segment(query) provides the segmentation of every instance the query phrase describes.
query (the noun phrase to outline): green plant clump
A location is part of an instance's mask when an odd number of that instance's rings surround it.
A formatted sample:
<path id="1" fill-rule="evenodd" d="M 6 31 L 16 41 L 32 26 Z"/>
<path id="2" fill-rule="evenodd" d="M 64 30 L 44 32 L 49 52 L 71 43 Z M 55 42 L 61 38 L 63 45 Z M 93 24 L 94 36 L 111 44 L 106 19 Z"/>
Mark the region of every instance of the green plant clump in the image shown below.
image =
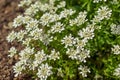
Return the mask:
<path id="1" fill-rule="evenodd" d="M 31 75 L 32 79 L 34 80 L 38 79 L 43 80 L 96 80 L 100 79 L 107 80 L 116 80 L 120 79 L 120 0 L 22 0 L 18 6 L 23 7 L 25 10 L 24 14 L 18 16 L 14 19 L 13 24 L 13 28 L 17 28 L 21 26 L 22 26 L 22 29 L 17 32 L 13 30 L 7 37 L 7 41 L 9 42 L 13 42 L 15 40 L 24 46 L 24 50 L 23 48 L 20 52 L 13 46 L 10 48 L 8 57 L 14 57 L 15 55 L 19 56 L 19 60 L 13 67 L 14 72 L 16 77 L 23 73 L 30 75 Z"/>

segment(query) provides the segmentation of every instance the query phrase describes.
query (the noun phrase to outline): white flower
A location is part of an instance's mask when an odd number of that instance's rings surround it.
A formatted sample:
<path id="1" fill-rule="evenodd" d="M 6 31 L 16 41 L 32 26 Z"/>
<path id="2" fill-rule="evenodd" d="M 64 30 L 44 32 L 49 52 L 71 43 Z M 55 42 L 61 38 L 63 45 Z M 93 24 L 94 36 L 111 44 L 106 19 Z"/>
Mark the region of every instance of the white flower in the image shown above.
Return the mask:
<path id="1" fill-rule="evenodd" d="M 23 61 L 22 60 L 18 62 L 14 65 L 16 66 L 13 66 L 14 74 L 15 72 L 15 76 L 16 78 L 19 74 L 23 73 L 22 72 L 25 68 L 25 66 L 23 66 Z"/>
<path id="2" fill-rule="evenodd" d="M 72 37 L 71 33 L 68 37 L 67 35 L 61 40 L 62 44 L 65 44 L 65 48 L 69 47 L 67 46 L 72 46 L 76 43 L 76 39 L 75 41 L 74 37 Z"/>
<path id="3" fill-rule="evenodd" d="M 37 28 L 31 31 L 30 32 L 29 36 L 31 36 L 34 40 L 38 40 L 38 39 L 42 40 L 42 37 L 43 33 L 42 35 L 43 31 L 44 30 Z"/>
<path id="4" fill-rule="evenodd" d="M 111 28 L 111 33 L 114 34 L 120 34 L 120 25 L 117 25 L 112 23 L 110 26 Z"/>
<path id="5" fill-rule="evenodd" d="M 24 16 L 20 15 L 16 17 L 13 22 L 13 27 L 15 27 L 15 28 L 23 24 L 23 17 Z"/>
<path id="6" fill-rule="evenodd" d="M 112 51 L 114 55 L 115 53 L 116 55 L 120 54 L 120 46 L 118 45 L 113 45 Z"/>
<path id="7" fill-rule="evenodd" d="M 65 10 L 61 11 L 60 16 L 61 20 L 63 18 L 67 18 L 65 17 L 69 16 L 73 15 L 76 11 L 71 9 L 63 9 Z"/>
<path id="8" fill-rule="evenodd" d="M 19 7 L 28 6 L 34 1 L 32 0 L 24 0 L 20 1 L 20 4 L 18 4 Z"/>
<path id="9" fill-rule="evenodd" d="M 16 32 L 12 31 L 7 37 L 7 41 L 10 42 L 11 42 L 16 39 L 17 35 L 16 36 Z"/>
<path id="10" fill-rule="evenodd" d="M 33 20 L 29 21 L 25 27 L 27 31 L 28 31 L 38 28 L 38 23 L 39 21 L 31 19 Z"/>
<path id="11" fill-rule="evenodd" d="M 48 76 L 50 76 L 52 73 L 51 69 L 53 68 L 50 66 L 46 63 L 47 64 L 41 64 L 41 65 L 38 69 L 38 71 L 37 76 L 42 80 L 47 80 Z"/>
<path id="12" fill-rule="evenodd" d="M 64 8 L 66 6 L 66 2 L 65 1 L 61 1 L 59 4 L 58 6 L 57 4 L 57 8 Z"/>
<path id="13" fill-rule="evenodd" d="M 41 16 L 40 21 L 40 23 L 44 26 L 49 24 L 50 20 L 52 19 L 52 15 L 49 13 L 45 13 Z"/>
<path id="14" fill-rule="evenodd" d="M 75 25 L 79 26 L 87 21 L 86 16 L 87 16 L 87 12 L 85 11 L 83 12 L 79 12 L 78 16 L 76 18 L 69 21 L 70 25 L 71 26 Z"/>
<path id="15" fill-rule="evenodd" d="M 24 14 L 28 16 L 34 16 L 39 10 L 37 5 L 36 4 L 32 4 L 29 8 L 26 9 Z"/>
<path id="16" fill-rule="evenodd" d="M 35 61 L 33 62 L 34 66 L 33 64 L 34 67 L 39 67 L 37 66 L 43 62 L 43 61 L 47 60 L 47 56 L 44 52 L 44 50 L 40 50 L 42 51 L 38 51 L 36 55 L 35 53 Z"/>
<path id="17" fill-rule="evenodd" d="M 93 3 L 98 3 L 102 1 L 106 2 L 108 0 L 93 0 Z"/>
<path id="18" fill-rule="evenodd" d="M 55 51 L 55 50 L 54 48 L 51 52 L 50 56 L 49 54 L 49 59 L 52 60 L 56 61 L 54 60 L 59 59 L 60 59 L 59 55 L 60 57 L 60 53 Z"/>
<path id="19" fill-rule="evenodd" d="M 28 33 L 24 30 L 20 30 L 16 35 L 18 37 L 15 37 L 19 40 L 17 41 L 22 41 L 25 35 L 26 34 Z"/>
<path id="20" fill-rule="evenodd" d="M 86 44 L 88 42 L 87 39 L 83 39 L 81 40 L 77 38 L 76 39 L 76 43 L 78 44 L 74 45 L 79 49 L 82 49 Z"/>
<path id="21" fill-rule="evenodd" d="M 93 39 L 94 35 L 94 28 L 90 26 L 90 27 L 83 28 L 83 29 L 78 32 L 78 34 L 81 38 L 88 39 Z"/>
<path id="22" fill-rule="evenodd" d="M 120 78 L 120 65 L 119 63 L 118 68 L 115 69 L 113 75 L 114 75 Z"/>
<path id="23" fill-rule="evenodd" d="M 11 53 L 7 56 L 12 57 L 17 53 L 17 51 L 15 47 L 11 47 L 9 51 L 7 52 Z"/>
<path id="24" fill-rule="evenodd" d="M 76 49 L 72 48 L 69 49 L 69 47 L 66 52 L 66 54 L 69 55 L 67 56 L 73 60 L 78 58 L 77 57 L 78 51 Z"/>
<path id="25" fill-rule="evenodd" d="M 34 48 L 31 49 L 30 47 L 26 47 L 23 51 L 22 49 L 20 53 L 19 52 L 20 58 L 21 61 L 22 59 L 25 63 L 30 59 L 31 55 L 35 54 L 34 53 Z"/>
<path id="26" fill-rule="evenodd" d="M 85 49 L 82 50 L 78 49 L 77 59 L 81 62 L 86 62 L 86 60 L 85 59 L 90 57 L 90 51 Z"/>
<path id="27" fill-rule="evenodd" d="M 64 27 L 62 23 L 61 22 L 57 22 L 57 23 L 54 24 L 56 25 L 51 26 L 51 30 L 49 31 L 52 33 L 56 33 L 57 32 L 62 33 L 60 32 L 64 30 Z"/>
<path id="28" fill-rule="evenodd" d="M 63 77 L 64 75 L 61 68 L 56 69 L 58 70 L 57 75 L 58 76 Z"/>
<path id="29" fill-rule="evenodd" d="M 79 68 L 77 69 L 81 71 L 79 72 L 83 77 L 87 77 L 87 73 L 90 73 L 90 69 L 86 66 L 79 65 L 81 66 L 77 67 Z"/>
<path id="30" fill-rule="evenodd" d="M 29 46 L 32 39 L 30 38 L 26 38 L 26 39 L 22 41 L 22 44 L 26 46 Z"/>

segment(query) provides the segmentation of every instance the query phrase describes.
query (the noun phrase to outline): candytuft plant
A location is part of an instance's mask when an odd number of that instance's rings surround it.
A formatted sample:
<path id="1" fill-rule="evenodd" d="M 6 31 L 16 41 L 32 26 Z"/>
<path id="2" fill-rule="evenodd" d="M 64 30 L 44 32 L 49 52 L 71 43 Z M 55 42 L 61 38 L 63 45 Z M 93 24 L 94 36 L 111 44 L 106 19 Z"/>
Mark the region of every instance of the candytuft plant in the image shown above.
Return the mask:
<path id="1" fill-rule="evenodd" d="M 13 22 L 13 28 L 17 28 L 20 26 L 24 27 L 19 31 L 18 32 L 12 31 L 7 37 L 7 41 L 12 43 L 15 39 L 16 40 L 23 45 L 24 45 L 24 49 L 20 51 L 18 51 L 15 47 L 11 47 L 9 51 L 9 57 L 14 57 L 12 56 L 18 55 L 19 56 L 19 60 L 13 67 L 14 72 L 16 77 L 23 73 L 25 73 L 32 76 L 33 79 L 48 80 L 95 80 L 99 79 L 108 80 L 115 80 L 120 79 L 120 23 L 120 1 L 118 0 L 24 0 L 20 2 L 19 6 L 24 8 L 26 10 L 23 14 L 16 17 Z"/>

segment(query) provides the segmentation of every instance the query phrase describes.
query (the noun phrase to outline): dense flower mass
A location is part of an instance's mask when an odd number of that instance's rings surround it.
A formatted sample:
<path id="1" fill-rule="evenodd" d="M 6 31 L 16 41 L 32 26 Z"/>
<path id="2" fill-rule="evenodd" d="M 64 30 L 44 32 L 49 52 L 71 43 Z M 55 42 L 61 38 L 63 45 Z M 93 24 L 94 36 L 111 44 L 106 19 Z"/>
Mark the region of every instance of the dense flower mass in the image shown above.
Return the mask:
<path id="1" fill-rule="evenodd" d="M 120 2 L 116 0 L 61 0 L 21 0 L 19 6 L 25 8 L 25 10 L 24 14 L 20 15 L 19 15 L 14 19 L 13 24 L 13 28 L 24 27 L 19 31 L 18 32 L 13 30 L 6 38 L 8 42 L 18 41 L 18 43 L 21 43 L 24 47 L 25 48 L 20 51 L 16 49 L 16 48 L 12 46 L 8 52 L 10 53 L 8 57 L 13 57 L 18 54 L 19 60 L 13 67 L 14 72 L 16 77 L 23 73 L 29 73 L 33 75 L 32 79 L 39 80 L 76 80 L 93 79 L 97 75 L 105 76 L 105 80 L 113 80 L 120 76 L 120 66 L 116 68 L 118 64 L 118 62 L 113 62 L 117 60 L 119 60 L 120 62 L 120 59 L 115 57 L 119 56 L 120 52 L 120 35 L 119 37 L 120 31 L 120 27 L 119 25 L 120 19 L 116 19 L 120 17 L 118 14 L 120 14 L 119 6 Z M 115 65 L 112 64 L 115 63 Z"/>

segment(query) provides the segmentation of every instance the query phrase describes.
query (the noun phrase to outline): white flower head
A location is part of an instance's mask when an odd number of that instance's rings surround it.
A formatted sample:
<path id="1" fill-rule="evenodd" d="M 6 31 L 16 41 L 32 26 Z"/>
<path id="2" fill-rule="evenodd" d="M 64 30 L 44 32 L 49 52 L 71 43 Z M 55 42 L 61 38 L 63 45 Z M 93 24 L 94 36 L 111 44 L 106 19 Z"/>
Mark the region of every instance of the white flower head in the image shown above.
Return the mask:
<path id="1" fill-rule="evenodd" d="M 34 67 L 39 67 L 37 66 L 43 62 L 43 61 L 47 60 L 47 56 L 44 52 L 44 50 L 40 50 L 42 51 L 38 51 L 36 55 L 35 53 L 35 61 L 33 62 L 34 66 L 33 64 Z"/>
<path id="2" fill-rule="evenodd" d="M 47 64 L 41 64 L 41 65 L 38 69 L 38 71 L 37 76 L 42 80 L 47 80 L 47 79 L 52 73 L 51 69 L 53 68 L 50 66 L 46 63 Z"/>
<path id="3" fill-rule="evenodd" d="M 120 46 L 118 45 L 113 45 L 113 46 L 112 50 L 113 54 L 119 55 L 120 53 Z"/>
<path id="4" fill-rule="evenodd" d="M 58 59 L 60 59 L 60 53 L 55 51 L 55 50 L 54 48 L 51 52 L 50 56 L 49 54 L 49 59 L 51 60 L 55 60 L 54 61 Z"/>
<path id="5" fill-rule="evenodd" d="M 15 28 L 23 24 L 23 17 L 24 16 L 20 15 L 16 17 L 13 22 L 13 27 Z"/>
<path id="6" fill-rule="evenodd" d="M 15 72 L 15 76 L 16 78 L 19 74 L 23 73 L 22 72 L 25 68 L 23 61 L 22 60 L 18 62 L 14 65 L 16 66 L 13 66 L 14 74 Z"/>
<path id="7" fill-rule="evenodd" d="M 12 57 L 17 53 L 17 49 L 15 47 L 11 47 L 9 51 L 7 52 L 11 53 L 7 56 Z"/>
<path id="8" fill-rule="evenodd" d="M 81 66 L 77 67 L 79 68 L 77 69 L 81 71 L 79 72 L 83 77 L 87 77 L 87 73 L 90 73 L 90 69 L 86 66 L 79 65 Z"/>
<path id="9" fill-rule="evenodd" d="M 94 28 L 90 26 L 90 27 L 83 28 L 83 29 L 78 32 L 78 34 L 81 38 L 88 39 L 93 39 L 94 35 Z"/>
<path id="10" fill-rule="evenodd" d="M 65 48 L 67 48 L 69 46 L 73 46 L 76 42 L 75 38 L 73 37 L 72 37 L 71 33 L 68 37 L 67 35 L 61 40 L 62 44 L 65 44 Z"/>
<path id="11" fill-rule="evenodd" d="M 76 49 L 72 48 L 69 49 L 69 47 L 66 52 L 66 54 L 69 55 L 67 56 L 73 60 L 78 58 L 77 57 L 78 51 Z"/>
<path id="12" fill-rule="evenodd" d="M 78 49 L 77 59 L 81 62 L 86 62 L 86 58 L 89 58 L 90 56 L 90 51 L 85 49 L 81 50 Z"/>
<path id="13" fill-rule="evenodd" d="M 17 35 L 16 36 L 16 32 L 12 31 L 7 37 L 7 41 L 10 42 L 11 42 L 16 39 Z"/>
<path id="14" fill-rule="evenodd" d="M 52 33 L 56 33 L 57 32 L 62 33 L 60 32 L 64 30 L 64 26 L 61 22 L 57 22 L 57 23 L 54 24 L 56 25 L 51 26 L 51 28 L 50 32 Z"/>

